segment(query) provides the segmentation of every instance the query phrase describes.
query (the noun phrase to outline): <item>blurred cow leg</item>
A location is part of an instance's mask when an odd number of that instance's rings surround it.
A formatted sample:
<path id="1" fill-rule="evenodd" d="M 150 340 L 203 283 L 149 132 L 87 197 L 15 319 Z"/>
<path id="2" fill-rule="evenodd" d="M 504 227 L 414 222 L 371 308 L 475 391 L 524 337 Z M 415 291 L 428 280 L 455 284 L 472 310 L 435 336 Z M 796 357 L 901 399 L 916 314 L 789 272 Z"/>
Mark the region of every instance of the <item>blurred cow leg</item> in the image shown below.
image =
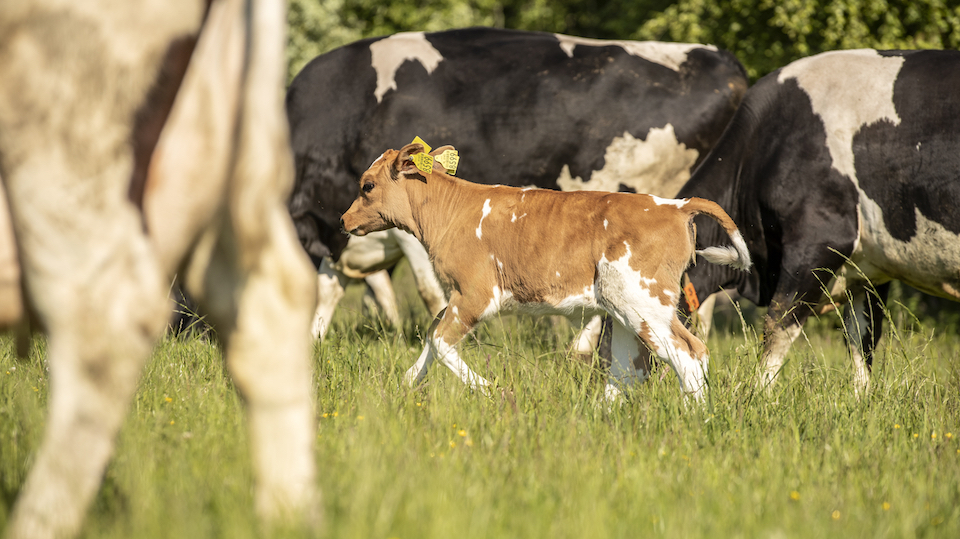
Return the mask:
<path id="1" fill-rule="evenodd" d="M 319 517 L 313 455 L 314 427 L 309 322 L 314 306 L 313 281 L 309 262 L 297 239 L 285 203 L 292 186 L 293 173 L 282 94 L 285 3 L 265 0 L 253 3 L 249 39 L 253 41 L 244 79 L 236 163 L 228 184 L 227 205 L 211 229 L 202 238 L 187 274 L 187 289 L 205 306 L 225 343 L 228 367 L 247 406 L 256 482 L 256 507 L 259 514 L 270 520 L 291 516 L 306 517 L 309 522 Z M 230 7 L 241 10 L 246 7 L 238 2 Z"/>
<path id="2" fill-rule="evenodd" d="M 11 514 L 6 532 L 9 537 L 42 538 L 75 535 L 98 486 L 144 362 L 168 315 L 166 284 L 146 236 L 139 211 L 127 198 L 133 162 L 129 150 L 135 118 L 172 38 L 195 31 L 202 13 L 199 5 L 192 11 L 181 5 L 176 17 L 158 17 L 144 6 L 127 4 L 86 5 L 81 9 L 58 3 L 48 6 L 13 3 L 0 8 L 0 123 L 0 156 L 26 291 L 33 311 L 49 335 L 47 357 L 51 373 L 49 408 L 43 440 Z M 153 17 L 148 28 L 126 23 L 144 12 Z"/>
<path id="3" fill-rule="evenodd" d="M 57 537 L 76 533 L 112 453 L 115 436 L 123 420 L 143 365 L 164 325 L 168 310 L 165 286 L 137 214 L 124 197 L 126 188 L 116 175 L 98 175 L 68 186 L 56 180 L 70 176 L 49 176 L 38 190 L 36 174 L 11 175 L 11 198 L 17 201 L 17 228 L 35 237 L 22 243 L 22 260 L 29 269 L 27 284 L 34 307 L 49 336 L 47 357 L 51 373 L 49 411 L 44 438 L 36 460 L 17 501 L 8 531 L 10 537 Z M 74 221 L 69 229 L 60 229 L 55 240 L 42 232 L 59 226 L 64 201 L 50 193 L 81 192 L 90 201 L 111 209 L 101 214 L 74 209 Z M 71 268 L 65 280 L 63 268 Z M 39 241 L 42 235 L 52 242 Z"/>
<path id="4" fill-rule="evenodd" d="M 9 211 L 6 194 L 2 179 L 0 177 L 0 328 L 10 327 L 20 321 L 24 313 L 20 276 L 20 269 Z"/>
<path id="5" fill-rule="evenodd" d="M 207 313 L 224 342 L 228 367 L 247 407 L 256 482 L 256 503 L 259 514 L 269 519 L 298 514 L 314 521 L 318 510 L 313 457 L 314 426 L 312 408 L 309 324 L 314 303 L 312 270 L 294 234 L 285 203 L 292 184 L 292 160 L 282 105 L 284 2 L 273 0 L 220 0 L 213 3 L 181 92 L 190 99 L 178 100 L 151 164 L 147 205 L 148 224 L 168 275 L 172 275 L 184 250 L 196 246 L 183 274 L 185 287 Z M 227 201 L 220 207 L 184 193 L 200 183 L 214 201 Z M 170 208 L 189 208 L 190 220 L 172 222 Z M 190 138 L 196 132 L 212 135 L 200 139 Z"/>

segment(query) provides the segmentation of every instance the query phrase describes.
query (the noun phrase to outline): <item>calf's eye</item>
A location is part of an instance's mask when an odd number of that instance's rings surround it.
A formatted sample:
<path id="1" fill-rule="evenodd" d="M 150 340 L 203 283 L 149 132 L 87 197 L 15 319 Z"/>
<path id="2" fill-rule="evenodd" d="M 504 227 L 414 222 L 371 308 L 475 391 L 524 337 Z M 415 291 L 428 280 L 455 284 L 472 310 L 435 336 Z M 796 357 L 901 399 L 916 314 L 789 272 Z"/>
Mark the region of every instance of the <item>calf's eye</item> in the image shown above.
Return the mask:
<path id="1" fill-rule="evenodd" d="M 367 193 L 371 192 L 374 188 L 374 184 L 371 182 L 366 182 L 368 183 L 364 183 L 362 187 L 362 192 Z"/>

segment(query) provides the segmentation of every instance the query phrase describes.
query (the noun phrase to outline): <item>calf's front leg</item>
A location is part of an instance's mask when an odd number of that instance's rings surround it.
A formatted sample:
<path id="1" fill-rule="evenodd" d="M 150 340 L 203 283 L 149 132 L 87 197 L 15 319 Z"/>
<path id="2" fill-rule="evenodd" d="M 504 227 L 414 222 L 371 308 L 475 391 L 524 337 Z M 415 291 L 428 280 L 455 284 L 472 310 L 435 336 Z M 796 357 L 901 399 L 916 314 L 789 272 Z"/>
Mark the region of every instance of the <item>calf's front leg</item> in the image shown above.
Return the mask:
<path id="1" fill-rule="evenodd" d="M 473 328 L 479 319 L 471 310 L 462 309 L 464 302 L 458 293 L 454 292 L 448 305 L 438 316 L 430 328 L 424 349 L 415 364 L 406 371 L 404 378 L 408 385 L 414 386 L 422 380 L 433 360 L 437 358 L 452 371 L 467 385 L 474 389 L 490 386 L 490 382 L 476 373 L 463 362 L 456 350 L 456 346 Z"/>

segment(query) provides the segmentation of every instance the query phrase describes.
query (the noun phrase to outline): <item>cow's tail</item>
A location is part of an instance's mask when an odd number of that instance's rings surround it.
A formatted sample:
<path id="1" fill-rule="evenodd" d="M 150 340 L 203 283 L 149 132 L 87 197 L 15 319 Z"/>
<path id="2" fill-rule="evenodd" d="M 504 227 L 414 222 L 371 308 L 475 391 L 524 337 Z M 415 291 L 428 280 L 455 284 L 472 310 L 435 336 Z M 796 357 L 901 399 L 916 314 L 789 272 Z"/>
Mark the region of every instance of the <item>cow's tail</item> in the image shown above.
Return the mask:
<path id="1" fill-rule="evenodd" d="M 712 218 L 725 230 L 732 242 L 732 246 L 710 247 L 695 251 L 710 263 L 727 265 L 745 271 L 749 269 L 752 264 L 750 255 L 745 242 L 737 226 L 725 211 L 717 203 L 704 199 L 694 197 L 689 199 L 683 208 L 689 211 L 690 215 L 703 214 Z"/>

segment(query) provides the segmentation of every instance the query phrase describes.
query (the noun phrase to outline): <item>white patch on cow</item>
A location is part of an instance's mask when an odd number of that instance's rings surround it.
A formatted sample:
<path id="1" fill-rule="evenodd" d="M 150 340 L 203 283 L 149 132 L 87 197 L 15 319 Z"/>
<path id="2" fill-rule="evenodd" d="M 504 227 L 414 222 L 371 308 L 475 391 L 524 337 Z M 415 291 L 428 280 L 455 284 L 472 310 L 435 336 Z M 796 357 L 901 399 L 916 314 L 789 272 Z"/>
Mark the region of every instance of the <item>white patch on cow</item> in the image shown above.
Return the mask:
<path id="1" fill-rule="evenodd" d="M 493 315 L 502 310 L 508 309 L 514 306 L 516 302 L 513 301 L 513 293 L 508 290 L 501 291 L 499 286 L 494 285 L 491 292 L 492 297 L 488 305 L 480 315 L 481 320 L 485 319 Z"/>
<path id="2" fill-rule="evenodd" d="M 383 154 L 382 154 L 374 160 L 368 168 L 371 168 L 378 162 L 383 158 Z"/>
<path id="3" fill-rule="evenodd" d="M 631 188 L 638 193 L 649 193 L 667 197 L 675 195 L 688 179 L 699 154 L 697 150 L 688 148 L 677 140 L 673 126 L 669 123 L 662 128 L 651 128 L 644 140 L 637 139 L 627 132 L 621 137 L 615 137 L 605 151 L 603 168 L 592 172 L 588 181 L 572 176 L 566 164 L 562 169 L 556 184 L 564 191 L 584 190 L 618 192 L 621 184 Z"/>
<path id="4" fill-rule="evenodd" d="M 516 214 L 514 213 L 512 213 L 511 219 L 511 223 L 516 222 L 517 218 Z"/>
<path id="5" fill-rule="evenodd" d="M 680 209 L 688 203 L 688 199 L 667 199 L 659 197 L 655 195 L 650 195 L 655 204 L 662 206 L 663 205 L 670 205 L 675 206 Z"/>
<path id="6" fill-rule="evenodd" d="M 396 72 L 404 62 L 408 60 L 420 62 L 426 70 L 428 74 L 432 73 L 443 59 L 442 55 L 429 43 L 423 32 L 406 32 L 396 34 L 377 41 L 370 45 L 372 64 L 377 74 L 377 86 L 374 94 L 379 104 L 384 96 L 390 89 L 397 90 L 395 78 Z"/>
<path id="7" fill-rule="evenodd" d="M 390 267 L 399 261 L 404 255 L 403 250 L 394 238 L 394 232 L 388 230 L 372 232 L 363 236 L 350 236 L 344 249 L 338 261 L 332 265 L 334 269 L 353 279 L 362 279 L 379 270 Z"/>
<path id="8" fill-rule="evenodd" d="M 675 71 L 679 71 L 679 67 L 686 61 L 688 53 L 694 48 L 701 48 L 717 52 L 716 46 L 709 45 L 647 41 L 603 40 L 578 37 L 559 34 L 554 34 L 560 43 L 560 46 L 569 57 L 573 57 L 574 50 L 578 46 L 619 46 L 630 54 L 667 67 Z"/>
<path id="9" fill-rule="evenodd" d="M 608 220 L 606 219 L 604 219 L 603 224 L 604 229 L 606 230 L 608 227 Z"/>
<path id="10" fill-rule="evenodd" d="M 498 269 L 502 272 L 504 267 L 503 262 L 499 260 L 497 260 L 496 263 L 498 267 Z"/>
<path id="11" fill-rule="evenodd" d="M 881 208 L 871 199 L 861 196 L 860 209 L 860 242 L 857 250 L 851 258 L 859 269 L 844 268 L 849 280 L 856 280 L 861 270 L 871 281 L 882 283 L 892 278 L 900 280 L 929 294 L 957 299 L 950 291 L 960 287 L 960 236 L 951 232 L 940 224 L 928 219 L 915 207 L 915 213 L 917 234 L 908 242 L 903 242 L 891 236 L 884 224 Z"/>
<path id="12" fill-rule="evenodd" d="M 485 218 L 491 213 L 490 199 L 486 199 L 483 206 L 482 211 L 482 215 L 480 220 L 476 229 L 476 235 L 478 239 L 482 239 L 482 223 Z"/>
<path id="13" fill-rule="evenodd" d="M 859 187 L 856 176 L 852 143 L 854 137 L 863 127 L 885 120 L 898 125 L 900 120 L 893 103 L 893 87 L 904 60 L 902 57 L 885 57 L 872 50 L 833 51 L 795 61 L 782 69 L 778 77 L 778 82 L 782 83 L 791 78 L 796 79 L 798 85 L 810 97 L 812 109 L 822 119 L 827 135 L 827 144 L 833 163 L 834 168 L 854 181 Z"/>
<path id="14" fill-rule="evenodd" d="M 556 272 L 556 277 L 559 278 L 561 277 L 559 276 L 561 276 L 559 272 Z"/>

